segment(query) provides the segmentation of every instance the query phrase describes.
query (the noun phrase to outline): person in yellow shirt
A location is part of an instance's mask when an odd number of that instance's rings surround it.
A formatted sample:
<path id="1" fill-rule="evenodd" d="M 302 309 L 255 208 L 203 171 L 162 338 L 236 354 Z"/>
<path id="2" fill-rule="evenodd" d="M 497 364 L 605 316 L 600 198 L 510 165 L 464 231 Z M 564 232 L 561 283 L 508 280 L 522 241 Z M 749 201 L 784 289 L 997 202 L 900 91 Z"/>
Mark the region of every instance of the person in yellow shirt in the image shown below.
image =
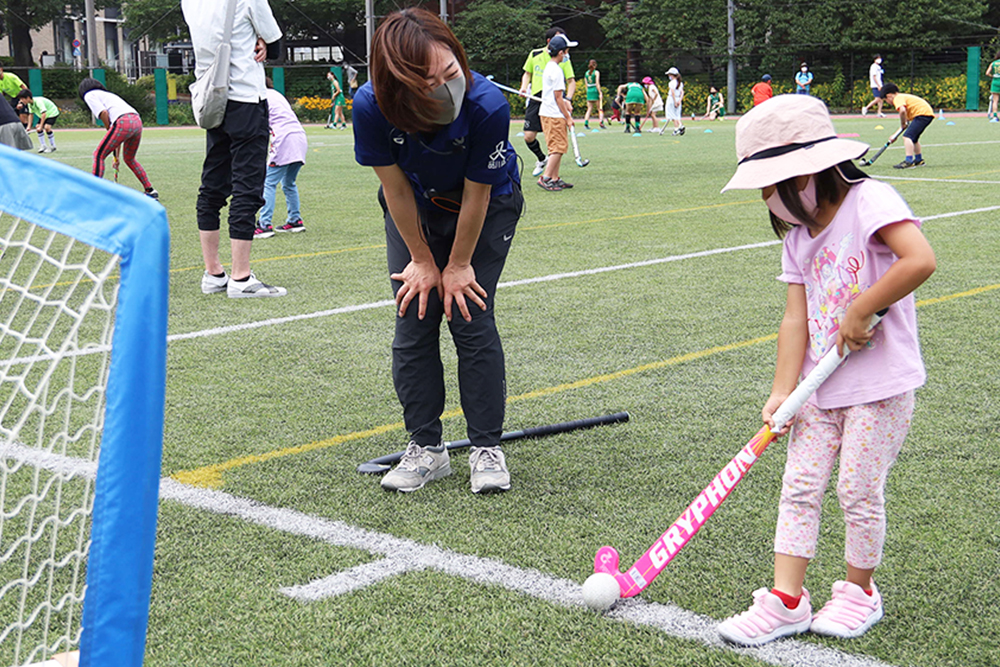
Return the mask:
<path id="1" fill-rule="evenodd" d="M 898 87 L 892 83 L 885 83 L 881 90 L 881 97 L 894 106 L 899 113 L 901 125 L 904 130 L 903 137 L 906 156 L 904 161 L 893 166 L 897 169 L 905 169 L 924 165 L 919 138 L 923 132 L 934 119 L 933 109 L 927 101 L 917 95 L 900 93 Z"/>

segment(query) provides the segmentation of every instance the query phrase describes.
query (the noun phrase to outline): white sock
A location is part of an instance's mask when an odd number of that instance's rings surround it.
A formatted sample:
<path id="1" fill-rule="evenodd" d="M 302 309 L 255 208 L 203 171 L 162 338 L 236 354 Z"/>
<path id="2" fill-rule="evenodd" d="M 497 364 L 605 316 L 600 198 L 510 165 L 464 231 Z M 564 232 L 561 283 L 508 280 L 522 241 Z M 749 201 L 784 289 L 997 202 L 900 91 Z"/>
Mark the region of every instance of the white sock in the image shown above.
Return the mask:
<path id="1" fill-rule="evenodd" d="M 52 132 L 48 132 L 47 135 L 48 141 L 52 148 L 56 147 L 54 139 L 54 133 Z"/>

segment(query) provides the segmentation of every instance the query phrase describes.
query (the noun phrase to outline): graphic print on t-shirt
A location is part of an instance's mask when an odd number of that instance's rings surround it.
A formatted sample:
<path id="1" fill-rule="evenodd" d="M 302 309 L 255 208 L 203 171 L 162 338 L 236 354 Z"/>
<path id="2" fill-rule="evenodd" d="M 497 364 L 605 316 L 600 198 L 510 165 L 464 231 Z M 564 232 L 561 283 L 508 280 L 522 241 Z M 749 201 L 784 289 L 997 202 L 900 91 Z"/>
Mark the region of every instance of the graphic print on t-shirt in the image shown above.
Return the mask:
<path id="1" fill-rule="evenodd" d="M 847 254 L 854 241 L 854 234 L 848 233 L 842 237 L 837 249 L 825 245 L 813 259 L 811 268 L 813 280 L 806 283 L 807 299 L 809 310 L 810 347 L 817 358 L 822 357 L 835 341 L 835 335 L 839 330 L 843 317 L 855 296 L 870 286 L 859 284 L 858 274 L 865 265 L 865 255 L 863 250 L 858 250 L 856 256 Z"/>

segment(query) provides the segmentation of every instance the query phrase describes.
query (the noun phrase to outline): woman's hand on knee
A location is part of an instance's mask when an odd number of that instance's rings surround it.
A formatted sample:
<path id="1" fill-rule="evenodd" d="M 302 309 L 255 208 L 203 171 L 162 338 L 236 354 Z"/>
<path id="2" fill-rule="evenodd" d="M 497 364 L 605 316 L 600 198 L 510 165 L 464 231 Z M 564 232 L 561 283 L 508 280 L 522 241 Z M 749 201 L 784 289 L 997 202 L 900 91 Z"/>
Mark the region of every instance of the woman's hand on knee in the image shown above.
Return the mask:
<path id="1" fill-rule="evenodd" d="M 487 307 L 484 299 L 488 296 L 486 290 L 476 282 L 475 272 L 471 265 L 458 265 L 449 263 L 441 274 L 441 281 L 444 293 L 443 299 L 445 316 L 450 323 L 452 319 L 452 307 L 454 302 L 465 322 L 472 319 L 466 299 L 476 304 L 480 309 L 485 311 Z"/>
<path id="2" fill-rule="evenodd" d="M 441 272 L 433 262 L 425 263 L 412 261 L 399 273 L 391 274 L 390 278 L 403 283 L 396 294 L 395 302 L 398 307 L 398 316 L 403 318 L 413 298 L 418 298 L 418 320 L 425 317 L 429 295 L 432 290 L 437 290 L 439 298 L 443 298 Z"/>

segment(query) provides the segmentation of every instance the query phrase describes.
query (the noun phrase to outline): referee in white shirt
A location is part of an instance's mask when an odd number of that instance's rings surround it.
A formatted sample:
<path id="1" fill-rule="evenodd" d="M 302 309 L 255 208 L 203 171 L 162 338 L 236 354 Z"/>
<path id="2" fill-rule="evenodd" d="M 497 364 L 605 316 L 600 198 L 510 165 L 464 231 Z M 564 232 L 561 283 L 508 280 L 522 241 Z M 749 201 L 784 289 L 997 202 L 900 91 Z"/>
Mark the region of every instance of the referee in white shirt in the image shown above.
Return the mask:
<path id="1" fill-rule="evenodd" d="M 220 126 L 207 132 L 207 150 L 196 209 L 205 269 L 201 288 L 204 294 L 226 291 L 231 298 L 285 296 L 286 289 L 261 283 L 250 270 L 250 256 L 256 213 L 264 204 L 263 194 L 269 136 L 265 78 L 263 60 L 279 56 L 278 42 L 282 33 L 266 0 L 235 0 L 235 16 L 231 39 L 228 100 L 224 120 Z M 196 60 L 196 76 L 201 76 L 212 64 L 224 32 L 227 0 L 182 0 L 182 11 L 190 32 Z M 220 230 L 220 212 L 230 194 L 229 230 L 232 252 L 231 275 L 227 275 L 219 257 Z"/>

